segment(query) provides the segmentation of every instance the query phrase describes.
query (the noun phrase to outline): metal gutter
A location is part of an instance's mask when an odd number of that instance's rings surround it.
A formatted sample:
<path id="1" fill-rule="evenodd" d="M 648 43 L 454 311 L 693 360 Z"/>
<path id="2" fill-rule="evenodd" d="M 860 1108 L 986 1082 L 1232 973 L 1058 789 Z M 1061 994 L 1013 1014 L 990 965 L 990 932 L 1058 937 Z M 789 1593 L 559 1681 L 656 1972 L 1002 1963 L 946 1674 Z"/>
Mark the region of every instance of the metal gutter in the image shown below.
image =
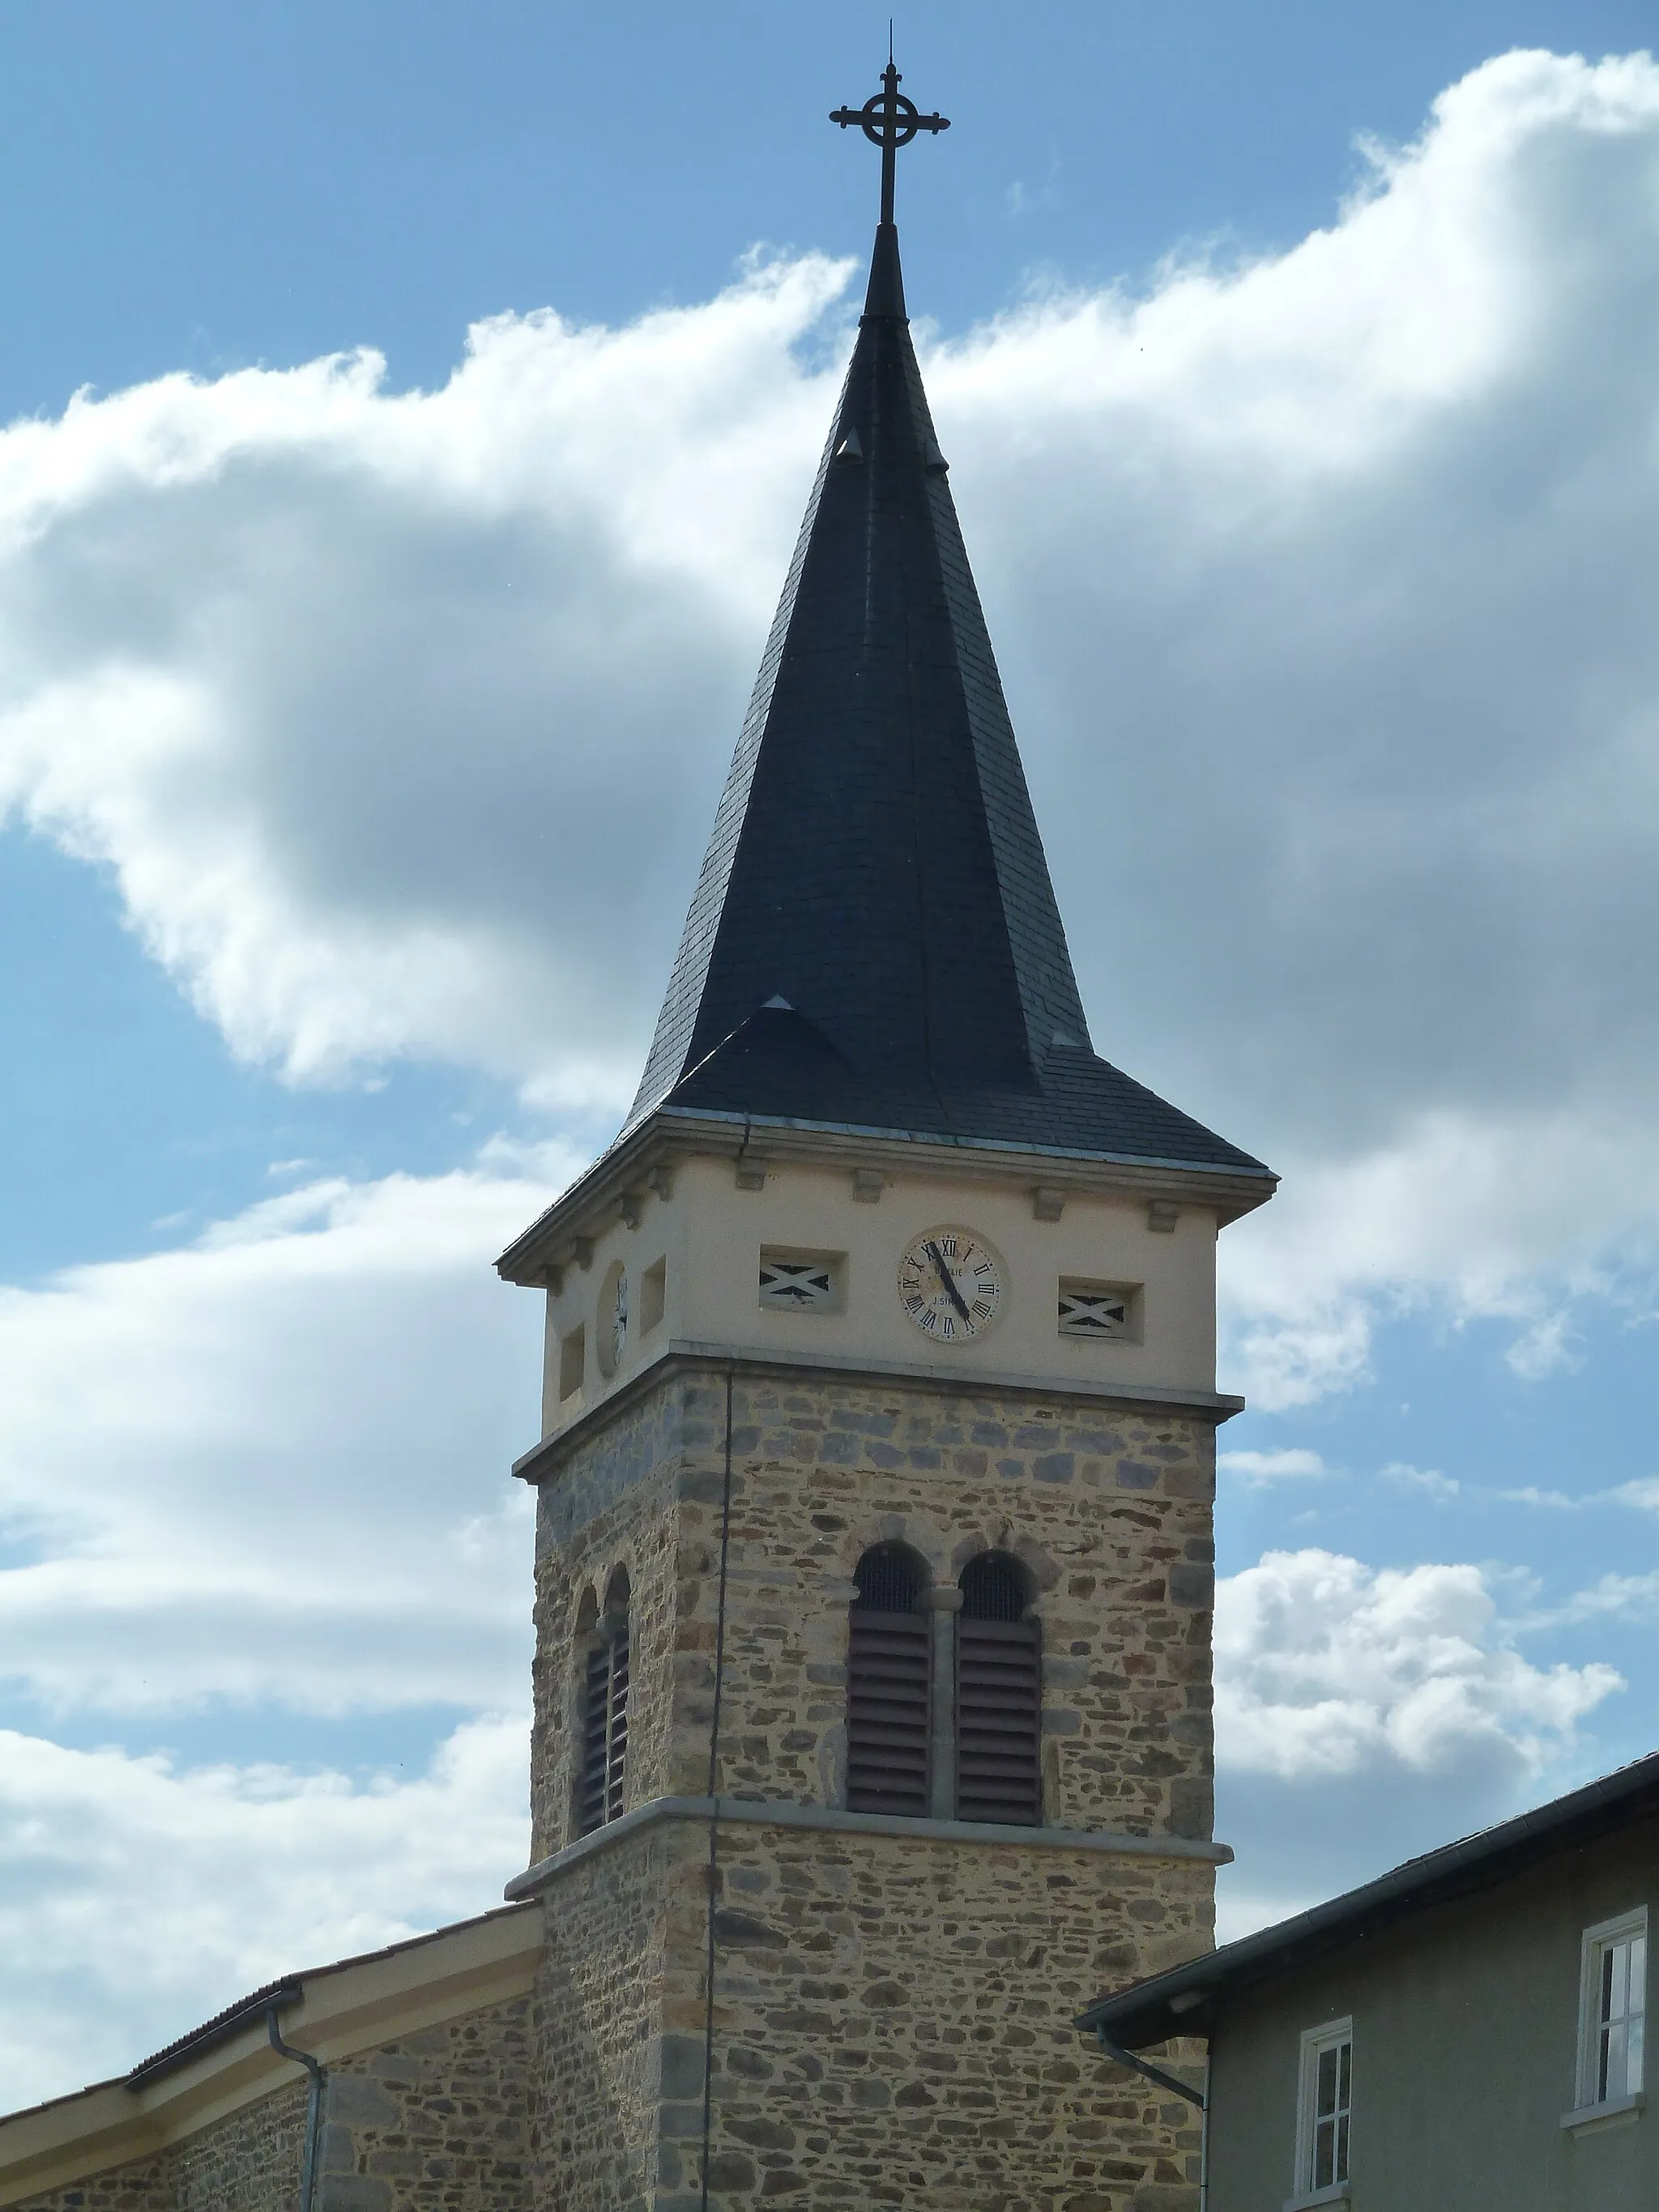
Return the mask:
<path id="1" fill-rule="evenodd" d="M 291 1978 L 257 1990 L 143 2061 L 123 2078 L 124 2087 L 135 2091 L 179 2068 L 261 2018 L 274 2017 L 278 2008 L 300 2002 L 304 1993 L 300 1981 Z"/>

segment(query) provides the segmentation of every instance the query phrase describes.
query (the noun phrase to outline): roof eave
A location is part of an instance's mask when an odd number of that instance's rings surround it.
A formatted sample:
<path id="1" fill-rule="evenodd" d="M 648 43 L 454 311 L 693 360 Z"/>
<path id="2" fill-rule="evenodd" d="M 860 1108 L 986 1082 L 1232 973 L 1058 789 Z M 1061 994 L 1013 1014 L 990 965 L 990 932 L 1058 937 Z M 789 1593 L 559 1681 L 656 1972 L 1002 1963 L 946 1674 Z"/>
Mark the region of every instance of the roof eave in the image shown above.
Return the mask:
<path id="1" fill-rule="evenodd" d="M 1101 2000 L 1073 2023 L 1085 2033 L 1103 2032 L 1125 2048 L 1139 2048 L 1178 2036 L 1211 2033 L 1222 2002 L 1242 1990 L 1280 1978 L 1356 1938 L 1440 1905 L 1495 1887 L 1536 1863 L 1659 1809 L 1659 1753 L 1534 1810 L 1392 1869 L 1369 1884 Z"/>
<path id="2" fill-rule="evenodd" d="M 544 1287 L 552 1273 L 580 1258 L 583 1249 L 617 1221 L 634 1215 L 655 1182 L 660 1194 L 679 1158 L 759 1156 L 770 1162 L 888 1168 L 896 1172 L 966 1172 L 984 1182 L 1052 1185 L 1069 1193 L 1121 1195 L 1147 1202 L 1158 1199 L 1212 1211 L 1224 1226 L 1271 1199 L 1279 1180 L 1270 1170 L 1035 1146 L 1023 1146 L 949 1134 L 662 1106 L 628 1133 L 562 1194 L 496 1261 L 496 1270 L 506 1281 L 526 1287 Z"/>

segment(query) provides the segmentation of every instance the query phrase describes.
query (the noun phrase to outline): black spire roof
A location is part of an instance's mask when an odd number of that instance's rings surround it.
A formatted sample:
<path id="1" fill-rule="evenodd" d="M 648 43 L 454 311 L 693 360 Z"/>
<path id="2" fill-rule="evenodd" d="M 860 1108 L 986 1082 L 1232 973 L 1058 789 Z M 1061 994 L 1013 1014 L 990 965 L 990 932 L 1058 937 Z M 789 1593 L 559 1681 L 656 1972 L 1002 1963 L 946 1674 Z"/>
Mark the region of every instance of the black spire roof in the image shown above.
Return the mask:
<path id="1" fill-rule="evenodd" d="M 723 796 L 629 1127 L 661 1107 L 1177 1164 L 1266 1170 L 1094 1054 L 1002 690 L 910 338 L 895 225 L 879 225 L 859 336 Z"/>

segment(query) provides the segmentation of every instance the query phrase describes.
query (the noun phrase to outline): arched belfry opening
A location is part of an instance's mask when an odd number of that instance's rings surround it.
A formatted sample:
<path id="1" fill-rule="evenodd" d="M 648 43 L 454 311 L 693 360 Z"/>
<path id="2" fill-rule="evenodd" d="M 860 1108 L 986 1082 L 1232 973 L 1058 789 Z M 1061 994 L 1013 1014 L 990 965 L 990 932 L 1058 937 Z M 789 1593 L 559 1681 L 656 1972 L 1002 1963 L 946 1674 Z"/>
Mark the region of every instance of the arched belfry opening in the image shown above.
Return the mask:
<path id="1" fill-rule="evenodd" d="M 1031 1595 L 1026 1570 L 1011 1553 L 993 1549 L 969 1559 L 958 1578 L 963 1603 L 957 1621 L 956 1745 L 957 1818 L 1033 1826 L 1041 1822 L 1041 1629 L 1028 1615 Z"/>
<path id="2" fill-rule="evenodd" d="M 884 1543 L 866 1551 L 854 1572 L 856 1592 L 848 1613 L 847 1804 L 853 1810 L 918 1815 L 929 1813 L 931 1677 L 929 1621 L 921 1606 L 928 1578 L 924 1562 L 902 1544 Z"/>
<path id="3" fill-rule="evenodd" d="M 629 1580 L 625 1569 L 618 1566 L 607 1584 L 604 1606 L 589 1630 L 581 1691 L 580 1742 L 576 1781 L 575 1826 L 578 1836 L 587 1834 L 620 1817 L 624 1808 L 629 1665 Z"/>

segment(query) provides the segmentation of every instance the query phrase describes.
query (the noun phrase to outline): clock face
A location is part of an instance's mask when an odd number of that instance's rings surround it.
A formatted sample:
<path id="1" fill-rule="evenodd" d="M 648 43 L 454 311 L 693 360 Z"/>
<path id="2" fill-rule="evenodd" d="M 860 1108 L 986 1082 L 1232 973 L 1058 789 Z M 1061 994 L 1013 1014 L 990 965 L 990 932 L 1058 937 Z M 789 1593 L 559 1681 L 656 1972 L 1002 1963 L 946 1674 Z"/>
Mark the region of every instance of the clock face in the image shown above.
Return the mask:
<path id="1" fill-rule="evenodd" d="M 897 1292 L 905 1315 L 920 1331 L 937 1341 L 963 1342 L 978 1337 L 995 1322 L 1006 1291 L 1002 1261 L 975 1233 L 957 1224 L 944 1224 L 926 1231 L 911 1243 L 899 1263 Z"/>
<path id="2" fill-rule="evenodd" d="M 595 1317 L 595 1338 L 599 1364 L 602 1376 L 607 1380 L 616 1373 L 621 1363 L 626 1342 L 629 1320 L 629 1284 L 620 1261 L 612 1263 L 601 1285 Z"/>

